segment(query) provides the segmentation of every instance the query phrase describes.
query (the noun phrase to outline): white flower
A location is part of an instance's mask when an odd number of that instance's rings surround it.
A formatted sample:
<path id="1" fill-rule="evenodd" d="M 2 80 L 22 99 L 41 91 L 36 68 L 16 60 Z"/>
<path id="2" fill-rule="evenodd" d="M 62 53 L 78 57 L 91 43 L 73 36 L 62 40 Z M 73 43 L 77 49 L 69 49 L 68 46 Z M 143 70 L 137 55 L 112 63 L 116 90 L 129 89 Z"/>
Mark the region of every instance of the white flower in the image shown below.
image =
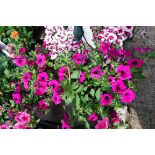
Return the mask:
<path id="1" fill-rule="evenodd" d="M 52 60 L 56 59 L 58 55 L 56 54 L 51 54 L 51 58 Z"/>

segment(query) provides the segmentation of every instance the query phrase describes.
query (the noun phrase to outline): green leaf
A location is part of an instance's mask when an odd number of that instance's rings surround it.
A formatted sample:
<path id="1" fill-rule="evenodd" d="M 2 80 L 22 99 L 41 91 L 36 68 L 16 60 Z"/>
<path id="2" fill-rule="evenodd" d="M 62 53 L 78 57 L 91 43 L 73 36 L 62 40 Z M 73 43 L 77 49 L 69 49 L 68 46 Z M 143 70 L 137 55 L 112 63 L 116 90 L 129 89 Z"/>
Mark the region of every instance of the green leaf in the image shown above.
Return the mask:
<path id="1" fill-rule="evenodd" d="M 78 86 L 80 87 L 75 91 L 75 93 L 79 93 L 83 90 L 84 86 L 82 85 Z"/>
<path id="2" fill-rule="evenodd" d="M 80 72 L 78 71 L 74 71 L 71 76 L 72 79 L 78 79 Z"/>
<path id="3" fill-rule="evenodd" d="M 80 99 L 78 95 L 76 93 L 76 105 L 78 109 L 80 106 Z"/>
<path id="4" fill-rule="evenodd" d="M 73 82 L 72 85 L 72 90 L 74 90 L 78 88 L 80 86 L 75 82 Z"/>
<path id="5" fill-rule="evenodd" d="M 109 75 L 115 75 L 117 73 L 113 70 L 109 72 Z"/>
<path id="6" fill-rule="evenodd" d="M 11 107 L 14 107 L 15 103 L 13 100 L 9 100 L 11 104 Z"/>
<path id="7" fill-rule="evenodd" d="M 67 79 L 63 79 L 65 80 L 61 81 L 61 86 L 64 87 L 67 85 L 68 81 Z"/>
<path id="8" fill-rule="evenodd" d="M 90 90 L 90 94 L 93 98 L 95 94 L 95 90 L 93 89 Z"/>
<path id="9" fill-rule="evenodd" d="M 4 70 L 4 74 L 8 77 L 10 72 L 8 71 L 10 70 L 6 69 Z"/>
<path id="10" fill-rule="evenodd" d="M 72 95 L 68 97 L 67 97 L 65 101 L 66 103 L 66 105 L 68 105 L 72 103 L 74 99 L 74 96 Z"/>
<path id="11" fill-rule="evenodd" d="M 95 94 L 97 100 L 99 101 L 100 99 L 101 92 L 100 88 L 98 88 Z"/>

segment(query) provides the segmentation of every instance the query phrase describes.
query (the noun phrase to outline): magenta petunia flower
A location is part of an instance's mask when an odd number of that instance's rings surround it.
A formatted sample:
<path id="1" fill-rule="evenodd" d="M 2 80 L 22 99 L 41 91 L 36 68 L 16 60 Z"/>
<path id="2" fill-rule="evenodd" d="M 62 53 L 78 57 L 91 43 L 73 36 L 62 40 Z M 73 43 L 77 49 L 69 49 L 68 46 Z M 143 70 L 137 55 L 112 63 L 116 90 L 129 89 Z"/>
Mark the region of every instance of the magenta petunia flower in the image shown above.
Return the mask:
<path id="1" fill-rule="evenodd" d="M 18 122 L 14 125 L 13 129 L 26 129 L 27 127 L 25 126 L 27 125 L 20 122 Z"/>
<path id="2" fill-rule="evenodd" d="M 29 88 L 29 82 L 24 82 L 24 88 L 27 89 Z"/>
<path id="3" fill-rule="evenodd" d="M 115 125 L 119 124 L 121 120 L 120 120 L 119 116 L 118 116 L 116 111 L 113 109 L 110 110 L 110 116 L 109 114 L 110 118 L 110 121 L 109 122 L 110 126 L 114 127 L 112 126 Z"/>
<path id="4" fill-rule="evenodd" d="M 39 67 L 38 70 L 40 72 L 44 72 L 47 67 L 46 65 Z"/>
<path id="5" fill-rule="evenodd" d="M 37 87 L 38 85 L 38 88 L 42 88 L 42 89 L 46 90 L 47 86 L 47 83 L 44 82 L 38 83 Z"/>
<path id="6" fill-rule="evenodd" d="M 131 67 L 131 68 L 136 67 L 137 68 L 141 68 L 144 62 L 144 60 L 140 60 L 140 59 L 133 58 L 133 59 L 128 60 L 127 65 Z"/>
<path id="7" fill-rule="evenodd" d="M 11 110 L 10 108 L 9 113 L 9 117 L 12 118 L 15 116 L 15 113 L 12 108 Z"/>
<path id="8" fill-rule="evenodd" d="M 113 76 L 108 76 L 108 81 L 111 85 L 114 81 L 115 83 L 115 77 Z"/>
<path id="9" fill-rule="evenodd" d="M 64 114 L 64 117 L 62 121 L 61 120 L 62 125 L 62 129 L 71 129 L 71 127 L 69 121 L 69 115 L 68 114 Z"/>
<path id="10" fill-rule="evenodd" d="M 32 77 L 32 73 L 30 72 L 24 72 L 26 73 L 22 76 L 22 80 L 25 82 L 29 82 L 30 81 Z"/>
<path id="11" fill-rule="evenodd" d="M 25 112 L 18 112 L 15 117 L 15 120 L 20 123 L 25 124 L 29 123 L 30 121 L 30 114 L 29 114 Z"/>
<path id="12" fill-rule="evenodd" d="M 73 56 L 73 61 L 78 65 L 84 64 L 86 61 L 86 55 L 84 54 L 75 53 Z"/>
<path id="13" fill-rule="evenodd" d="M 49 106 L 47 102 L 43 99 L 39 101 L 38 106 L 40 109 L 45 110 L 48 108 L 49 108 Z"/>
<path id="14" fill-rule="evenodd" d="M 51 99 L 55 104 L 60 104 L 61 102 L 61 96 L 57 93 L 55 91 Z"/>
<path id="15" fill-rule="evenodd" d="M 26 49 L 27 48 L 23 47 L 19 49 L 19 53 L 20 53 L 22 54 L 26 52 Z"/>
<path id="16" fill-rule="evenodd" d="M 31 60 L 30 60 L 27 62 L 28 66 L 33 67 L 35 63 L 35 61 Z"/>
<path id="17" fill-rule="evenodd" d="M 129 89 L 126 89 L 126 90 L 122 92 L 121 99 L 122 102 L 128 104 L 130 104 L 136 97 L 136 95 L 133 90 Z"/>
<path id="18" fill-rule="evenodd" d="M 85 72 L 82 72 L 80 73 L 79 82 L 83 83 L 81 82 L 84 82 L 85 78 Z"/>
<path id="19" fill-rule="evenodd" d="M 128 58 L 132 56 L 131 52 L 123 49 L 119 49 L 118 52 L 120 56 L 125 56 L 123 57 Z"/>
<path id="20" fill-rule="evenodd" d="M 117 118 L 113 118 L 112 121 L 113 125 L 116 125 L 120 123 L 121 121 L 119 117 L 115 117 Z"/>
<path id="21" fill-rule="evenodd" d="M 20 94 L 21 92 L 21 87 L 18 85 L 17 85 L 15 90 L 15 94 Z"/>
<path id="22" fill-rule="evenodd" d="M 43 73 L 39 73 L 37 77 L 37 81 L 40 83 L 44 82 L 45 84 L 47 82 L 48 78 L 48 74 L 45 72 L 41 72 Z"/>
<path id="23" fill-rule="evenodd" d="M 48 86 L 51 87 L 52 87 L 52 92 L 57 92 L 59 88 L 60 84 L 57 80 L 52 80 L 48 82 Z"/>
<path id="24" fill-rule="evenodd" d="M 6 124 L 1 124 L 0 127 L 0 129 L 9 129 L 9 125 L 5 123 Z"/>
<path id="25" fill-rule="evenodd" d="M 116 81 L 112 83 L 112 91 L 114 92 L 118 92 L 116 93 L 121 94 L 123 90 L 124 91 L 126 88 L 126 86 L 122 80 L 118 79 Z"/>
<path id="26" fill-rule="evenodd" d="M 42 66 L 45 65 L 46 61 L 46 59 L 45 55 L 39 54 L 37 54 L 36 63 L 38 66 Z"/>
<path id="27" fill-rule="evenodd" d="M 122 64 L 118 66 L 116 70 L 116 72 L 119 76 L 119 79 L 124 80 L 131 79 L 132 77 L 130 69 L 130 66 L 122 65 Z"/>
<path id="28" fill-rule="evenodd" d="M 95 125 L 95 129 L 107 129 L 109 124 L 109 119 L 106 117 L 101 120 L 98 120 L 98 122 L 96 126 Z"/>
<path id="29" fill-rule="evenodd" d="M 103 94 L 101 96 L 100 104 L 104 106 L 107 106 L 112 104 L 112 102 L 113 98 L 111 94 L 107 93 Z"/>
<path id="30" fill-rule="evenodd" d="M 15 94 L 15 92 L 12 96 L 12 98 L 16 104 L 20 104 L 22 100 L 22 98 L 21 94 Z"/>
<path id="31" fill-rule="evenodd" d="M 46 43 L 47 42 L 43 41 L 42 48 L 46 48 Z"/>
<path id="32" fill-rule="evenodd" d="M 15 66 L 23 66 L 27 64 L 27 62 L 26 58 L 21 55 L 19 55 L 15 58 L 14 58 L 13 62 L 17 65 Z"/>
<path id="33" fill-rule="evenodd" d="M 34 92 L 35 95 L 37 96 L 41 96 L 46 93 L 46 89 L 38 87 L 37 87 Z"/>
<path id="34" fill-rule="evenodd" d="M 63 67 L 60 67 L 58 71 L 59 81 L 61 81 L 65 79 L 65 74 L 67 73 L 67 69 L 66 66 L 61 66 Z"/>
<path id="35" fill-rule="evenodd" d="M 38 96 L 42 96 L 45 92 L 46 94 L 46 90 L 47 86 L 46 83 L 42 82 L 41 83 L 35 82 L 34 87 L 36 88 L 34 92 L 35 95 Z"/>
<path id="36" fill-rule="evenodd" d="M 38 46 L 36 49 L 37 54 L 38 53 L 42 52 L 41 51 L 41 50 Z"/>
<path id="37" fill-rule="evenodd" d="M 93 114 L 89 115 L 88 120 L 93 122 L 97 120 L 98 118 L 97 114 L 95 113 L 91 113 Z"/>
<path id="38" fill-rule="evenodd" d="M 23 124 L 26 124 L 30 122 L 30 114 L 25 113 L 27 112 L 22 112 L 21 116 L 20 114 L 20 119 Z"/>
<path id="39" fill-rule="evenodd" d="M 103 73 L 100 67 L 101 66 L 95 66 L 97 67 L 93 67 L 91 70 L 91 72 L 90 77 L 93 78 L 99 79 L 100 77 L 104 75 L 104 71 Z"/>
<path id="40" fill-rule="evenodd" d="M 114 48 L 113 48 L 108 51 L 108 55 L 113 58 L 115 58 L 119 56 L 120 56 L 118 51 Z"/>
<path id="41" fill-rule="evenodd" d="M 69 114 L 67 113 L 65 113 L 63 119 L 64 121 L 68 121 L 69 119 Z"/>
<path id="42" fill-rule="evenodd" d="M 71 129 L 71 127 L 69 123 L 69 122 L 62 120 L 62 129 Z"/>
<path id="43" fill-rule="evenodd" d="M 107 55 L 108 50 L 109 52 L 110 47 L 110 43 L 106 42 L 108 43 L 104 42 L 100 42 L 100 45 L 99 50 L 102 51 L 104 55 Z"/>

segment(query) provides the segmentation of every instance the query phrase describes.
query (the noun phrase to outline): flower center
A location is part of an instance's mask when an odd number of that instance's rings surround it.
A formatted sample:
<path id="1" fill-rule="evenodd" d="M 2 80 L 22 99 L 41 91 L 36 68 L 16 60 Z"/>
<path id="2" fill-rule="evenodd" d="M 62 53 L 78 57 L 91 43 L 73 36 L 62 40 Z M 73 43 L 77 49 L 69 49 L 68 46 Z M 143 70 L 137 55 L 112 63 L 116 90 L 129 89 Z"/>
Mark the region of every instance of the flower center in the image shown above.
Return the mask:
<path id="1" fill-rule="evenodd" d="M 42 107 L 45 107 L 45 104 L 43 102 Z"/>
<path id="2" fill-rule="evenodd" d="M 120 86 L 118 84 L 116 87 L 117 91 L 121 90 L 120 89 Z"/>
<path id="3" fill-rule="evenodd" d="M 133 65 L 137 65 L 137 61 L 133 61 L 132 63 Z"/>
<path id="4" fill-rule="evenodd" d="M 20 63 L 23 61 L 20 59 L 17 61 Z"/>
<path id="5" fill-rule="evenodd" d="M 109 96 L 105 96 L 105 100 L 109 100 Z"/>
<path id="6" fill-rule="evenodd" d="M 96 74 L 99 74 L 99 71 L 97 70 L 93 72 Z"/>
<path id="7" fill-rule="evenodd" d="M 22 120 L 26 120 L 28 119 L 24 116 L 23 115 Z"/>
<path id="8" fill-rule="evenodd" d="M 125 92 L 124 96 L 128 96 L 130 94 L 126 93 Z"/>
<path id="9" fill-rule="evenodd" d="M 121 71 L 121 75 L 124 75 L 126 73 L 123 71 Z"/>
<path id="10" fill-rule="evenodd" d="M 109 82 L 112 82 L 112 79 L 110 77 Z"/>
<path id="11" fill-rule="evenodd" d="M 37 60 L 40 62 L 42 62 L 42 59 Z"/>

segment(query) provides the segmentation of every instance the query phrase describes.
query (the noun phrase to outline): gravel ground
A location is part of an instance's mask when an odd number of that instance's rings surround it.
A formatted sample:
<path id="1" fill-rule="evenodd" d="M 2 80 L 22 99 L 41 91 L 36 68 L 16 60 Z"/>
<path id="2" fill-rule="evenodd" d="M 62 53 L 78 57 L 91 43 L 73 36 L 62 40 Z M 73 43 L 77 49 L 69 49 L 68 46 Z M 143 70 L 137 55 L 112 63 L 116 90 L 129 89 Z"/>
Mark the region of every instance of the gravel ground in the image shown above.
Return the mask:
<path id="1" fill-rule="evenodd" d="M 155 127 L 155 59 L 152 59 L 147 61 L 147 65 L 143 68 L 143 74 L 145 77 L 145 79 L 141 80 L 135 80 L 135 82 L 137 86 L 138 91 L 137 94 L 137 98 L 133 104 L 131 105 L 130 114 L 130 124 L 131 128 L 136 129 L 154 129 Z M 125 46 L 126 49 L 129 49 L 133 51 L 134 48 L 137 47 L 149 47 L 155 49 L 155 27 L 147 27 L 143 26 L 145 27 L 137 27 L 135 28 L 135 32 L 133 37 L 130 41 L 129 40 Z M 145 36 L 143 37 L 142 38 L 141 31 L 142 33 L 145 29 Z"/>

